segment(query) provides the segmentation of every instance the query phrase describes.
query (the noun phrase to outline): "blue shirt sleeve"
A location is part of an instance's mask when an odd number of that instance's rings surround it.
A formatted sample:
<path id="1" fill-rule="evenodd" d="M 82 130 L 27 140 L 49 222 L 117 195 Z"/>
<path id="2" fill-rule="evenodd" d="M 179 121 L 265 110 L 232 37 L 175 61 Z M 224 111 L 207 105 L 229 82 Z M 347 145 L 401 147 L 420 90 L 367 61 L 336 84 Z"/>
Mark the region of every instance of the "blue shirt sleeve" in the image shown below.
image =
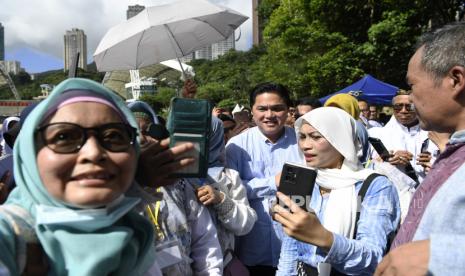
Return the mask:
<path id="1" fill-rule="evenodd" d="M 398 196 L 394 186 L 386 177 L 382 176 L 376 178 L 371 184 L 363 201 L 362 204 L 356 239 L 349 239 L 340 235 L 334 234 L 334 242 L 324 261 L 329 263 L 338 270 L 347 274 L 362 275 L 372 275 L 382 258 L 387 246 L 387 238 L 390 233 L 396 231 L 400 218 L 400 208 Z"/>
<path id="2" fill-rule="evenodd" d="M 278 265 L 278 269 L 275 276 L 282 276 L 297 275 L 297 262 L 299 255 L 297 249 L 298 245 L 298 241 L 286 235 L 283 238 L 282 243 L 281 252 Z"/>
<path id="3" fill-rule="evenodd" d="M 258 161 L 251 161 L 249 156 L 245 154 L 244 149 L 232 141 L 226 146 L 226 159 L 228 168 L 235 170 L 239 172 L 243 183 L 246 187 L 247 193 L 247 198 L 251 200 L 259 198 L 263 198 L 269 196 L 274 196 L 276 192 L 275 175 L 266 177 L 262 174 L 265 169 L 265 163 Z"/>

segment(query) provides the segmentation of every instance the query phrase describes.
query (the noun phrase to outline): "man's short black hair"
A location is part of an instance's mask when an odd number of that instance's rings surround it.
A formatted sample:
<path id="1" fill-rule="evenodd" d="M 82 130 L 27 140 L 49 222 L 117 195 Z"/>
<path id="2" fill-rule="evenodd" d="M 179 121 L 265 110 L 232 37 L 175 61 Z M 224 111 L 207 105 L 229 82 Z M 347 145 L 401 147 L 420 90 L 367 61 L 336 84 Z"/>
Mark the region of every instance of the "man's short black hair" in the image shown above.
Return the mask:
<path id="1" fill-rule="evenodd" d="M 266 93 L 274 93 L 280 96 L 284 101 L 287 106 L 288 107 L 292 105 L 292 102 L 290 98 L 290 94 L 287 88 L 283 85 L 277 83 L 269 82 L 264 82 L 266 83 L 261 83 L 254 87 L 251 93 L 250 94 L 249 103 L 252 108 L 255 103 L 256 97 L 261 94 Z"/>
<path id="2" fill-rule="evenodd" d="M 322 107 L 322 105 L 320 101 L 316 98 L 311 96 L 305 96 L 307 97 L 303 97 L 297 100 L 296 105 L 296 106 L 301 105 L 308 105 L 314 108 Z"/>

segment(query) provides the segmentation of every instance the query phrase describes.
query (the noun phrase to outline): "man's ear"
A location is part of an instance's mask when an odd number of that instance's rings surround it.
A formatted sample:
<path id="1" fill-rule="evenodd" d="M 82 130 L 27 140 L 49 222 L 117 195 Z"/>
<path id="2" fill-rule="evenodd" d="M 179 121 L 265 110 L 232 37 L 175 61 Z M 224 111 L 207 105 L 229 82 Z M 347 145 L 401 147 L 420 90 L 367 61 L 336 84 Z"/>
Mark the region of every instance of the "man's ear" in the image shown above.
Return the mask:
<path id="1" fill-rule="evenodd" d="M 465 93 L 465 67 L 461 66 L 455 66 L 450 69 L 449 74 L 450 79 L 451 77 L 451 81 L 453 92 L 453 94 L 454 98 L 461 97 L 463 97 Z"/>

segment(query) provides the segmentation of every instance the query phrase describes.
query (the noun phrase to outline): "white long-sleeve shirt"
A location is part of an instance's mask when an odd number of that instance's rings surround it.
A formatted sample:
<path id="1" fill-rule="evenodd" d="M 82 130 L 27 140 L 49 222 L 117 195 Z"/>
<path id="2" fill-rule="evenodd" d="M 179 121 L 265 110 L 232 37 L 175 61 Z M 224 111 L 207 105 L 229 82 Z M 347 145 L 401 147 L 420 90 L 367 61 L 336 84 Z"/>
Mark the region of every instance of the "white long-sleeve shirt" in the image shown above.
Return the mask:
<path id="1" fill-rule="evenodd" d="M 414 156 L 410 162 L 418 177 L 420 184 L 426 175 L 424 169 L 421 165 L 417 165 L 417 157 L 421 152 L 421 145 L 428 137 L 428 132 L 421 129 L 419 124 L 408 128 L 399 123 L 393 115 L 388 123 L 383 128 L 371 128 L 368 130 L 369 136 L 379 138 L 388 150 L 396 151 L 403 150 L 409 151 Z M 403 173 L 406 169 L 402 166 L 397 166 Z M 378 157 L 375 152 L 373 157 Z M 430 143 L 430 146 L 434 146 L 434 143 Z"/>
<path id="2" fill-rule="evenodd" d="M 257 215 L 254 209 L 249 204 L 247 197 L 247 192 L 244 185 L 243 185 L 238 172 L 231 169 L 225 168 L 220 174 L 215 182 L 211 179 L 206 180 L 214 183 L 208 183 L 214 188 L 223 193 L 224 197 L 222 202 L 214 205 L 210 208 L 212 217 L 217 229 L 218 237 L 222 250 L 224 258 L 224 265 L 226 266 L 232 258 L 232 254 L 226 254 L 230 250 L 234 250 L 235 236 L 241 236 L 249 233 L 257 220 Z"/>

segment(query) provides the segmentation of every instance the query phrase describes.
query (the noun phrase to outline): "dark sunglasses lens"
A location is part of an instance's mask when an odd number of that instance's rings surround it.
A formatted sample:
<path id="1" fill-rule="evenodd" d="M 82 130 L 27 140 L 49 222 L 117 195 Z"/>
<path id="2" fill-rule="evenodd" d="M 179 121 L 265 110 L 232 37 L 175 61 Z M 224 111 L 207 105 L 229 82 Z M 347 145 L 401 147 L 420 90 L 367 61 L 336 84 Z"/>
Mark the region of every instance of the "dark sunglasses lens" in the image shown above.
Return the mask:
<path id="1" fill-rule="evenodd" d="M 99 130 L 99 139 L 102 146 L 110 151 L 115 152 L 120 152 L 125 151 L 129 148 L 132 143 L 134 139 L 134 134 L 129 127 L 123 124 L 112 124 L 101 127 Z"/>
<path id="2" fill-rule="evenodd" d="M 56 153 L 77 153 L 85 142 L 86 131 L 96 132 L 94 137 L 97 137 L 99 144 L 107 150 L 114 152 L 121 152 L 125 151 L 133 144 L 135 137 L 135 130 L 124 124 L 120 123 L 103 125 L 103 126 L 91 130 L 83 128 L 77 125 L 64 123 L 60 123 L 56 124 L 51 124 L 42 129 L 42 135 L 45 145 Z"/>
<path id="3" fill-rule="evenodd" d="M 73 125 L 67 124 L 53 124 L 46 127 L 43 131 L 43 138 L 45 143 L 49 148 L 58 153 L 70 153 L 77 152 L 81 146 L 84 138 L 84 134 L 81 128 Z"/>
<path id="4" fill-rule="evenodd" d="M 405 106 L 406 111 L 410 112 L 413 111 L 414 111 L 414 108 L 413 104 L 395 104 L 394 106 L 393 104 L 393 109 L 397 112 L 401 111 Z"/>

